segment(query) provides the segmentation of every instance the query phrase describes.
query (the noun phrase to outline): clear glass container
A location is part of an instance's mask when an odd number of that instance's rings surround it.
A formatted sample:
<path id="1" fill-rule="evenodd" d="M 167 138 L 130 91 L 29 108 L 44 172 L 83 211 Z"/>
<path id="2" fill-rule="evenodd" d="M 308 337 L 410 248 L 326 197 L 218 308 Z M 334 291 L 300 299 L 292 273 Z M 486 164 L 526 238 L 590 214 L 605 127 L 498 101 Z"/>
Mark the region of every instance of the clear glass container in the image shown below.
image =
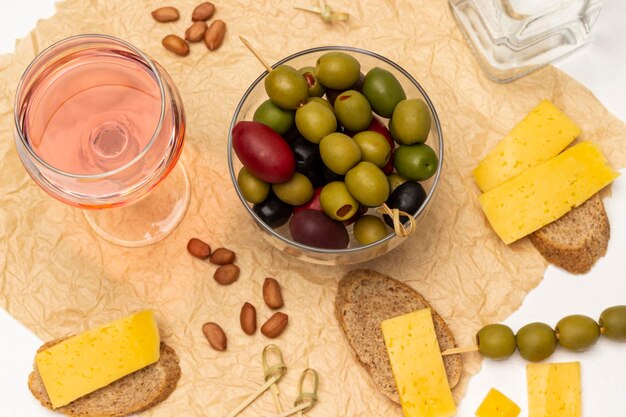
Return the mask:
<path id="1" fill-rule="evenodd" d="M 449 0 L 450 7 L 465 37 L 469 43 L 481 67 L 492 80 L 499 82 L 508 82 L 527 74 L 558 58 L 566 55 L 585 44 L 602 7 L 603 0 Z"/>
<path id="2" fill-rule="evenodd" d="M 232 183 L 248 215 L 262 232 L 264 237 L 271 245 L 288 254 L 304 261 L 320 264 L 333 265 L 343 265 L 364 262 L 389 252 L 407 239 L 396 235 L 391 228 L 385 238 L 365 246 L 358 244 L 352 233 L 352 225 L 348 226 L 350 245 L 345 249 L 324 249 L 300 244 L 292 239 L 289 232 L 288 223 L 274 230 L 264 223 L 252 209 L 252 205 L 247 202 L 238 186 L 237 175 L 242 165 L 234 153 L 233 146 L 232 130 L 236 123 L 242 120 L 252 120 L 255 111 L 267 98 L 263 82 L 267 74 L 266 70 L 252 84 L 244 94 L 234 113 L 230 128 L 228 142 L 228 163 Z M 438 115 L 432 102 L 423 88 L 408 72 L 394 62 L 373 52 L 357 48 L 340 46 L 316 47 L 299 52 L 285 58 L 273 65 L 274 68 L 284 63 L 296 68 L 314 65 L 319 57 L 328 51 L 343 51 L 355 57 L 361 63 L 361 72 L 366 73 L 375 66 L 390 71 L 398 80 L 406 93 L 407 98 L 421 98 L 427 105 L 430 112 L 432 121 L 430 133 L 426 142 L 438 155 L 438 164 L 436 172 L 430 179 L 421 182 L 427 194 L 426 200 L 414 215 L 418 227 L 414 233 L 420 235 L 420 222 L 426 215 L 434 197 L 443 167 L 443 137 Z M 375 209 L 369 209 L 368 214 L 379 215 Z M 387 119 L 380 119 L 387 125 Z"/>

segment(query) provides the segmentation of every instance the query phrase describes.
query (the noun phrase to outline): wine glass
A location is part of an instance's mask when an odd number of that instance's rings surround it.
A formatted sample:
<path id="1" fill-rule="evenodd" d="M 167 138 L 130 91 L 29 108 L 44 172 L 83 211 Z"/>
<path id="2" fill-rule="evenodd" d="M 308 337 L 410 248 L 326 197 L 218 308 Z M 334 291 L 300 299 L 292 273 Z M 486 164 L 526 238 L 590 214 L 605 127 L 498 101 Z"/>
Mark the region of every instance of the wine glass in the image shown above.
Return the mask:
<path id="1" fill-rule="evenodd" d="M 190 186 L 184 167 L 177 163 L 183 147 L 185 132 L 185 119 L 182 101 L 173 81 L 162 67 L 128 42 L 107 35 L 90 34 L 70 37 L 54 44 L 37 56 L 25 71 L 19 83 L 15 99 L 15 140 L 21 161 L 30 175 L 43 190 L 63 203 L 82 208 L 88 223 L 99 236 L 118 245 L 132 247 L 144 246 L 161 240 L 174 230 L 186 213 L 190 195 Z"/>

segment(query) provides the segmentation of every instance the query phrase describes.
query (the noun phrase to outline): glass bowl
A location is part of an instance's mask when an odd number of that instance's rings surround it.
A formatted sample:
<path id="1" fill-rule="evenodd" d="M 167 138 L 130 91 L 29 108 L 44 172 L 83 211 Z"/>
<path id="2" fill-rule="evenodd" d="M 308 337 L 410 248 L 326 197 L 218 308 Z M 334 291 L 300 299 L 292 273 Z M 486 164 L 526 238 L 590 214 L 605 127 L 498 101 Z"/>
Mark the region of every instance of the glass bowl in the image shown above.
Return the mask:
<path id="1" fill-rule="evenodd" d="M 237 183 L 237 175 L 242 165 L 234 153 L 232 131 L 237 121 L 252 120 L 255 111 L 267 98 L 263 82 L 268 73 L 264 71 L 251 85 L 244 94 L 235 111 L 230 126 L 228 141 L 228 163 L 232 183 L 247 214 L 263 233 L 266 240 L 276 248 L 299 259 L 317 264 L 336 265 L 354 264 L 367 261 L 387 253 L 408 239 L 397 235 L 390 228 L 387 237 L 368 245 L 360 245 L 353 236 L 352 226 L 348 226 L 350 245 L 344 249 L 325 249 L 304 245 L 293 240 L 290 236 L 288 222 L 279 228 L 273 229 L 264 223 L 253 210 L 251 204 L 246 201 Z M 443 165 L 443 139 L 440 123 L 435 107 L 423 88 L 407 71 L 392 61 L 371 51 L 352 47 L 340 46 L 325 46 L 300 51 L 281 60 L 272 66 L 274 68 L 285 63 L 297 69 L 307 66 L 314 66 L 318 58 L 326 52 L 335 51 L 343 51 L 355 57 L 361 63 L 361 71 L 365 73 L 376 66 L 390 71 L 398 80 L 404 89 L 408 98 L 422 98 L 427 105 L 432 118 L 431 131 L 426 142 L 438 155 L 438 165 L 435 173 L 430 179 L 420 182 L 428 195 L 423 204 L 413 216 L 417 224 L 414 234 L 420 234 L 419 222 L 425 217 L 432 202 L 440 177 Z M 369 209 L 367 214 L 374 214 L 380 216 L 375 209 Z M 386 125 L 388 120 L 376 116 Z"/>

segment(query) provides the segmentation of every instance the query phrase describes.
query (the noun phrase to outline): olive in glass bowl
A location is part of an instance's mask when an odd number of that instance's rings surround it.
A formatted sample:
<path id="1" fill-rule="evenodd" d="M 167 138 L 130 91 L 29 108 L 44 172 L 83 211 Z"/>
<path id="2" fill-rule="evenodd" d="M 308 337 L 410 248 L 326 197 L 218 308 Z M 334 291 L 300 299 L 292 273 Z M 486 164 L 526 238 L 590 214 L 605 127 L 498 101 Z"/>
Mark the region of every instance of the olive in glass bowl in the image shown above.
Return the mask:
<path id="1" fill-rule="evenodd" d="M 443 166 L 443 137 L 436 109 L 423 88 L 407 71 L 389 59 L 367 50 L 342 46 L 329 46 L 308 49 L 286 57 L 271 67 L 281 72 L 270 78 L 267 71 L 260 75 L 245 92 L 233 115 L 228 136 L 228 164 L 233 185 L 247 213 L 273 246 L 299 259 L 319 264 L 340 265 L 360 263 L 387 253 L 407 239 L 397 235 L 391 226 L 384 232 L 383 215 L 377 209 L 383 204 L 409 212 L 417 225 L 415 235 L 420 233 L 419 223 L 425 216 L 434 196 Z M 306 92 L 296 74 L 300 74 L 309 88 Z M 356 237 L 353 230 L 360 218 L 366 218 L 358 224 Z M 259 196 L 267 195 L 267 201 L 259 202 Z M 414 194 L 402 197 L 403 189 Z M 414 207 L 405 207 L 407 201 L 414 202 Z M 403 186 L 405 182 L 418 184 Z M 372 236 L 380 238 L 372 242 Z"/>

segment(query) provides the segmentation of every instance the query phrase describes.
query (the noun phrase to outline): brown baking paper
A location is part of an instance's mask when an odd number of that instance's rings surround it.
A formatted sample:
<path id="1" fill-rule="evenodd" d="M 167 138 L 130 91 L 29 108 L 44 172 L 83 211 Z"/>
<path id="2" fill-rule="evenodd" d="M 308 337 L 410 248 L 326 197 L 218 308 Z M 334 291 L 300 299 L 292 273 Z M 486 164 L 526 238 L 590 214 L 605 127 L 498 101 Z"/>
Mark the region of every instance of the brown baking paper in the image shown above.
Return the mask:
<path id="1" fill-rule="evenodd" d="M 363 265 L 403 280 L 424 295 L 449 323 L 460 345 L 472 343 L 474 332 L 484 324 L 503 320 L 518 308 L 526 294 L 540 282 L 547 264 L 526 239 L 506 247 L 491 230 L 477 204 L 478 191 L 470 173 L 482 156 L 542 99 L 549 98 L 583 128 L 582 138 L 598 143 L 616 169 L 626 165 L 626 126 L 606 111 L 587 89 L 551 66 L 515 82 L 501 86 L 488 80 L 480 71 L 444 0 L 359 1 L 332 0 L 334 9 L 351 12 L 350 22 L 326 25 L 315 15 L 294 10 L 292 1 L 218 1 L 216 16 L 229 25 L 223 47 L 210 53 L 202 43 L 191 45 L 191 54 L 183 59 L 164 50 L 159 41 L 168 33 L 184 34 L 197 0 L 139 1 L 70 0 L 58 4 L 56 16 L 40 22 L 30 35 L 17 43 L 16 53 L 0 57 L 0 114 L 2 174 L 0 178 L 0 305 L 44 340 L 75 333 L 144 307 L 156 310 L 164 339 L 178 351 L 183 374 L 176 390 L 167 401 L 144 414 L 150 416 L 224 416 L 263 381 L 260 352 L 270 341 L 260 334 L 245 336 L 239 326 L 239 310 L 246 300 L 256 305 L 260 324 L 272 313 L 263 303 L 261 289 L 264 277 L 273 276 L 281 283 L 290 324 L 284 334 L 275 341 L 283 351 L 289 371 L 280 384 L 286 407 L 295 399 L 299 372 L 310 366 L 320 371 L 319 403 L 308 416 L 401 416 L 400 408 L 377 391 L 367 373 L 357 364 L 332 314 L 337 282 L 350 267 L 327 267 L 303 263 L 270 247 L 250 221 L 231 184 L 226 163 L 228 126 L 235 107 L 245 90 L 263 69 L 236 37 L 245 34 L 269 62 L 313 46 L 343 44 L 373 50 L 399 63 L 419 80 L 435 104 L 441 120 L 445 142 L 445 168 L 433 205 L 416 233 L 391 253 Z M 13 141 L 13 98 L 18 80 L 29 62 L 45 47 L 65 37 L 84 33 L 105 33 L 126 39 L 159 61 L 172 76 L 182 95 L 187 114 L 187 142 L 183 157 L 191 179 L 193 196 L 185 220 L 168 239 L 147 248 L 130 249 L 113 246 L 94 235 L 80 211 L 53 200 L 33 183 L 19 161 Z M 235 251 L 242 276 L 233 286 L 221 287 L 212 278 L 214 266 L 191 257 L 185 250 L 188 239 L 194 236 Z M 219 322 L 228 334 L 228 351 L 219 353 L 209 348 L 200 328 L 205 321 Z M 179 22 L 159 24 L 152 19 L 149 11 L 161 5 L 176 5 L 182 13 Z M 460 401 L 468 380 L 481 367 L 478 356 L 466 355 L 463 379 L 454 396 Z M 274 404 L 268 392 L 241 415 L 274 415 Z"/>

